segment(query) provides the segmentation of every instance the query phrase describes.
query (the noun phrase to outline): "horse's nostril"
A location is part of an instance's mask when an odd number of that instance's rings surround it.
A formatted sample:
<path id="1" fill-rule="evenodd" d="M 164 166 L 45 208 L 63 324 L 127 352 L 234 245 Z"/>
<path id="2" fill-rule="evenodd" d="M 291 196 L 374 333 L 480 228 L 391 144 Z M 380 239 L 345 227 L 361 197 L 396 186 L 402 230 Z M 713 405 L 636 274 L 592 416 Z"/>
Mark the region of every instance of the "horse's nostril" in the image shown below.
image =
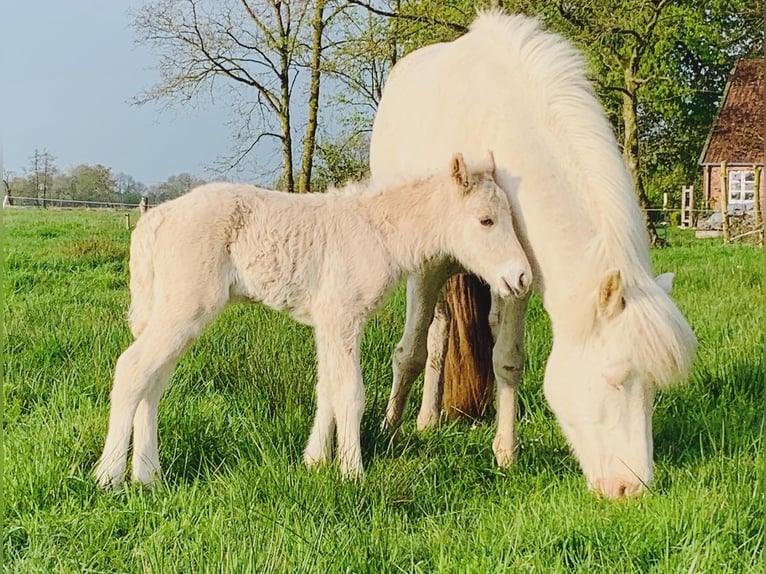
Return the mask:
<path id="1" fill-rule="evenodd" d="M 527 276 L 525 272 L 522 272 L 519 278 L 520 285 L 524 288 L 527 284 Z"/>

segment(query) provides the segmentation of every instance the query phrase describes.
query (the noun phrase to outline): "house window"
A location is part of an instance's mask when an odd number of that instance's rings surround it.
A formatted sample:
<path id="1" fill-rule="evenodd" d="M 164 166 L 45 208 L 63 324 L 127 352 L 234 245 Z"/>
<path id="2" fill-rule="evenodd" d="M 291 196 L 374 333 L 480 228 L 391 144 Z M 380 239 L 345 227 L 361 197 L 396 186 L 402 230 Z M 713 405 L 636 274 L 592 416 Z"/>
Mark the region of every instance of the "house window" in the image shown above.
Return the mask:
<path id="1" fill-rule="evenodd" d="M 729 172 L 729 204 L 734 211 L 745 211 L 754 207 L 754 191 L 755 175 L 753 170 L 734 170 Z"/>

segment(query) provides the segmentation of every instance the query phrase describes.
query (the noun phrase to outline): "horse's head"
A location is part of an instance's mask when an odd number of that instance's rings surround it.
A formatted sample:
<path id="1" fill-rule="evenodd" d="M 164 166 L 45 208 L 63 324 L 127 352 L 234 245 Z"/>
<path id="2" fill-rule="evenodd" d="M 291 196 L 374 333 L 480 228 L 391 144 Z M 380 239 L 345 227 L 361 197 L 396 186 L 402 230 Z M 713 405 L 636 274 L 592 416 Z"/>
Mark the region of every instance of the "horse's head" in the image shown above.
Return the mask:
<path id="1" fill-rule="evenodd" d="M 696 341 L 691 330 L 668 296 L 672 283 L 672 274 L 662 275 L 640 288 L 623 288 L 619 270 L 612 270 L 604 276 L 596 293 L 579 304 L 594 309 L 593 324 L 583 337 L 556 336 L 555 327 L 553 348 L 546 367 L 544 386 L 545 396 L 582 467 L 590 488 L 599 494 L 611 498 L 620 498 L 639 494 L 651 483 L 653 474 L 652 410 L 656 388 L 682 378 L 688 369 Z"/>
<path id="2" fill-rule="evenodd" d="M 515 231 L 508 196 L 497 184 L 494 177 L 495 168 L 494 159 L 490 151 L 490 161 L 484 170 L 468 170 L 461 154 L 455 154 L 451 162 L 451 180 L 459 197 L 459 214 L 450 231 L 452 255 L 469 271 L 481 277 L 493 291 L 502 296 L 521 296 L 527 293 L 532 283 L 532 273 L 530 264 L 522 248 Z"/>

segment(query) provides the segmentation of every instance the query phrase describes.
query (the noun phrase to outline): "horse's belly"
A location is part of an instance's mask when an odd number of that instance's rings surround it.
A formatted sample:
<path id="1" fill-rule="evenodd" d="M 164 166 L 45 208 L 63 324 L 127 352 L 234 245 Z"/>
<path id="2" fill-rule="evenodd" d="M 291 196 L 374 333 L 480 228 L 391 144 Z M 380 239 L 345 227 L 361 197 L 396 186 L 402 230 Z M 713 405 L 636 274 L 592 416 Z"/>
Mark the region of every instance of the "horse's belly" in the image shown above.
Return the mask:
<path id="1" fill-rule="evenodd" d="M 295 320 L 305 324 L 311 324 L 309 304 L 310 304 L 311 279 L 313 275 L 311 265 L 279 256 L 277 249 L 259 254 L 250 252 L 246 258 L 234 261 L 234 277 L 232 283 L 232 294 L 236 299 L 259 303 L 288 314 Z"/>

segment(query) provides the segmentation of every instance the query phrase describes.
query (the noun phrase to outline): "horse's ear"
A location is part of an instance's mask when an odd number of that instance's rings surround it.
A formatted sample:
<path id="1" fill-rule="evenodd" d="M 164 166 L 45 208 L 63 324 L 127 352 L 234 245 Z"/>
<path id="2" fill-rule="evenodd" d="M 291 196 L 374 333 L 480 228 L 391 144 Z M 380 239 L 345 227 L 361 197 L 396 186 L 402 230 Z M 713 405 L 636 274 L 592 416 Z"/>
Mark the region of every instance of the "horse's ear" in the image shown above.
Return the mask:
<path id="1" fill-rule="evenodd" d="M 669 272 L 658 275 L 655 279 L 655 282 L 659 285 L 666 294 L 670 294 L 672 290 L 673 286 L 674 277 L 674 273 Z"/>
<path id="2" fill-rule="evenodd" d="M 615 317 L 625 309 L 625 300 L 622 293 L 621 277 L 619 269 L 613 269 L 606 274 L 599 287 L 598 300 L 598 313 L 600 317 L 607 319 Z"/>
<path id="3" fill-rule="evenodd" d="M 464 191 L 468 190 L 470 186 L 467 169 L 462 153 L 456 153 L 453 157 L 451 164 L 451 174 L 455 182 L 462 187 Z"/>
<path id="4" fill-rule="evenodd" d="M 491 168 L 491 173 L 494 178 L 495 175 L 496 167 L 494 155 L 492 151 L 488 149 L 488 155 Z"/>

